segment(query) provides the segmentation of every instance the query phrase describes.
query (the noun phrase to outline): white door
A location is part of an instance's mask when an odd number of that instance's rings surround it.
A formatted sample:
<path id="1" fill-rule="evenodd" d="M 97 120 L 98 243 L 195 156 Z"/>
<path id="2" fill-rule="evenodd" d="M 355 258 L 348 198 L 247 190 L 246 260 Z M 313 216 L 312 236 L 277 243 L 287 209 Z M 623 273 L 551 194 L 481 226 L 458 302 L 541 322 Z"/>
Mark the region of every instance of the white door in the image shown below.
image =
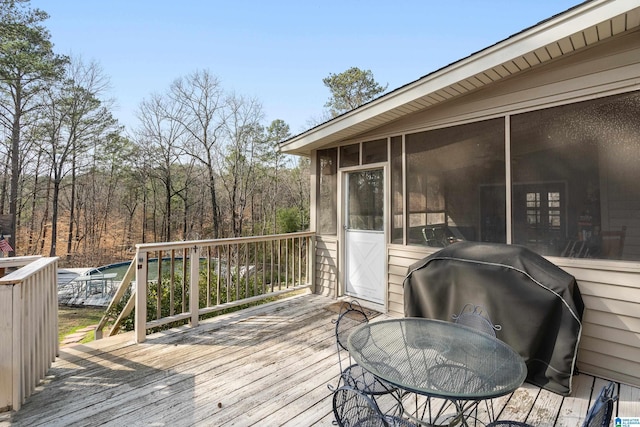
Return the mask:
<path id="1" fill-rule="evenodd" d="M 345 294 L 381 304 L 385 303 L 385 239 L 384 228 L 385 224 L 384 215 L 384 170 L 379 169 L 346 173 L 345 252 Z"/>

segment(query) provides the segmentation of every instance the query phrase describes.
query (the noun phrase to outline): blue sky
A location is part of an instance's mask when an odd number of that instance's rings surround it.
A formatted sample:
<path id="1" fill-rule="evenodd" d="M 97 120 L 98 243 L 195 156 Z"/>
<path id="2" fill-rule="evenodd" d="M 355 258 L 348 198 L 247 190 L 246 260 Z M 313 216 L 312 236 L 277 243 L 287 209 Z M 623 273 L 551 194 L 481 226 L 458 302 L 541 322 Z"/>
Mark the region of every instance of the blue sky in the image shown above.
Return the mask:
<path id="1" fill-rule="evenodd" d="M 151 94 L 164 92 L 175 79 L 205 68 L 218 77 L 224 90 L 256 98 L 264 105 L 265 124 L 280 118 L 289 124 L 293 134 L 306 130 L 309 119 L 320 117 L 330 93 L 321 81 L 331 73 L 339 73 L 353 66 L 372 71 L 375 80 L 394 89 L 488 46 L 578 4 L 581 0 L 469 0 L 361 1 L 339 0 L 312 1 L 124 0 L 31 0 L 31 6 L 45 10 L 51 16 L 45 23 L 50 32 L 56 53 L 81 56 L 86 61 L 96 61 L 111 81 L 111 96 L 116 102 L 115 116 L 128 128 L 136 127 L 135 112 L 142 100 Z"/>

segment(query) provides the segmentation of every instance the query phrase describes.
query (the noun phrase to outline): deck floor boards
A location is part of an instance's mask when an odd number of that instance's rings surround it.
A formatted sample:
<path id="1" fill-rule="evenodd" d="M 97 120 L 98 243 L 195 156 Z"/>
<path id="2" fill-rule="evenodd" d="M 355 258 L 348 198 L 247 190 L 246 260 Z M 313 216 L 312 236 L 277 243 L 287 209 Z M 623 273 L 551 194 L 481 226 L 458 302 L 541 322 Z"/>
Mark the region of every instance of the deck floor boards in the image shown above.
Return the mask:
<path id="1" fill-rule="evenodd" d="M 338 316 L 330 307 L 336 301 L 320 295 L 302 295 L 202 321 L 197 328 L 183 327 L 150 335 L 144 344 L 135 344 L 131 333 L 95 342 L 62 348 L 46 379 L 18 412 L 0 413 L 0 426 L 186 426 L 332 426 L 331 393 L 327 385 L 337 383 L 338 364 L 332 319 Z M 493 408 L 500 417 L 529 422 L 537 426 L 580 426 L 592 398 L 606 381 L 582 374 L 574 377 L 573 396 L 565 397 L 526 384 L 511 395 L 493 400 Z M 640 389 L 621 385 L 618 411 L 627 416 L 637 416 L 640 411 Z M 478 410 L 478 419 L 486 419 L 486 409 L 481 405 Z"/>

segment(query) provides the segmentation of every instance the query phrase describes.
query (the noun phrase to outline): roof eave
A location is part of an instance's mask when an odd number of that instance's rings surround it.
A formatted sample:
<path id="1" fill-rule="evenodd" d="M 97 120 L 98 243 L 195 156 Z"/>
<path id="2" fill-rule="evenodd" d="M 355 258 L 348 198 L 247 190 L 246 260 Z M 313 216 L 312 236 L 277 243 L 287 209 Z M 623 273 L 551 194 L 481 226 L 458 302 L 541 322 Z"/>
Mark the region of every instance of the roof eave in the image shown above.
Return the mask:
<path id="1" fill-rule="evenodd" d="M 554 44 L 560 44 L 564 40 L 570 41 L 571 36 L 581 32 L 585 33 L 596 32 L 597 41 L 628 30 L 633 27 L 640 25 L 640 8 L 636 0 L 594 0 L 579 5 L 480 51 L 397 89 L 360 107 L 313 128 L 282 143 L 282 151 L 291 154 L 309 155 L 310 151 L 352 137 L 385 124 L 421 109 L 429 108 L 443 101 L 465 94 L 474 89 L 464 90 L 468 85 L 460 85 L 460 83 L 492 70 L 501 69 L 502 73 L 492 73 L 501 79 L 531 68 L 530 59 L 532 54 Z M 597 34 L 602 24 L 620 16 L 624 16 L 632 11 L 638 12 L 634 14 L 635 23 L 626 18 L 622 28 L 610 26 L 610 34 Z M 557 55 L 549 54 L 549 61 L 570 53 L 578 49 L 558 50 Z M 508 69 L 503 64 L 512 64 Z M 503 70 L 510 70 L 507 76 Z M 418 105 L 411 105 L 421 100 Z M 585 46 L 590 45 L 586 39 Z"/>

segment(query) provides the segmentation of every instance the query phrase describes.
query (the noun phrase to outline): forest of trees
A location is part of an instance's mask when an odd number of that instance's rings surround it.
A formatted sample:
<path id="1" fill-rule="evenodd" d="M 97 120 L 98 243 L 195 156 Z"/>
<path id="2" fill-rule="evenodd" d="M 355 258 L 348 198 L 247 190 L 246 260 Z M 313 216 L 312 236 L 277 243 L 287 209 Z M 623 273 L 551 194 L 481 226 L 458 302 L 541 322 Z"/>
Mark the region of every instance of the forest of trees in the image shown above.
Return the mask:
<path id="1" fill-rule="evenodd" d="M 144 242 L 201 239 L 290 232 L 308 228 L 309 191 L 308 160 L 282 156 L 277 144 L 290 136 L 289 126 L 280 119 L 265 125 L 263 109 L 259 101 L 226 91 L 209 70 L 199 70 L 176 79 L 169 87 L 142 100 L 137 111 L 137 127 L 125 130 L 112 115 L 112 102 L 107 98 L 109 80 L 97 63 L 56 54 L 45 25 L 48 16 L 45 11 L 30 8 L 27 0 L 0 2 L 0 117 L 3 134 L 0 146 L 0 211 L 5 229 L 0 230 L 8 239 L 18 255 L 60 256 L 63 265 L 97 265 L 130 258 L 135 244 Z"/>
<path id="2" fill-rule="evenodd" d="M 0 125 L 3 133 L 0 145 L 0 236 L 5 236 L 14 249 L 11 255 L 60 256 L 62 266 L 100 265 L 131 258 L 136 243 L 206 239 L 293 232 L 309 229 L 309 159 L 282 155 L 278 144 L 291 136 L 288 123 L 279 119 L 265 124 L 261 101 L 225 89 L 215 75 L 205 68 L 176 78 L 173 83 L 142 100 L 136 112 L 137 125 L 127 130 L 113 117 L 113 101 L 108 98 L 109 80 L 98 63 L 55 53 L 45 22 L 48 18 L 46 11 L 31 8 L 28 0 L 1 0 L 0 5 Z M 323 82 L 331 93 L 323 121 L 364 104 L 386 90 L 374 80 L 371 71 L 353 67 L 340 74 L 330 74 Z"/>

